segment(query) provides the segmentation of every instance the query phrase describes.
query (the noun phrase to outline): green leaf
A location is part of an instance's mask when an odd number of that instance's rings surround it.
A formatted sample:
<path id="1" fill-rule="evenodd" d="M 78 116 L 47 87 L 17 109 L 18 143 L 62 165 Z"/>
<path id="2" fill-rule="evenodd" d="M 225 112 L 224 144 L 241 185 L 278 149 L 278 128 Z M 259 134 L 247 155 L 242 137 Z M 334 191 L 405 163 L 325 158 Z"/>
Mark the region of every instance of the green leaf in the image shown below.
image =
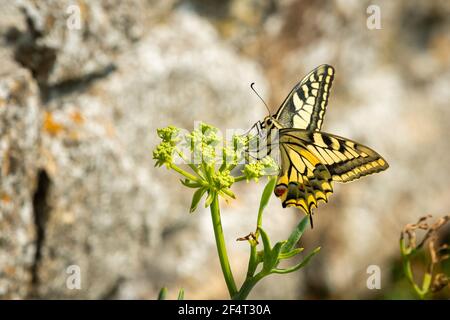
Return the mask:
<path id="1" fill-rule="evenodd" d="M 279 255 L 279 260 L 288 259 L 296 255 L 304 250 L 304 248 L 296 248 L 291 251 L 286 253 L 280 253 Z"/>
<path id="2" fill-rule="evenodd" d="M 431 283 L 432 278 L 432 274 L 428 272 L 427 272 L 424 274 L 422 286 L 422 290 L 424 295 L 428 293 Z"/>
<path id="3" fill-rule="evenodd" d="M 227 193 L 226 193 L 222 190 L 219 191 L 219 195 L 220 195 L 226 199 L 230 198 L 232 199 L 236 199 L 236 197 L 234 193 L 229 189 L 225 189 L 227 190 Z"/>
<path id="4" fill-rule="evenodd" d="M 168 288 L 165 287 L 161 288 L 161 289 L 158 296 L 158 300 L 165 300 L 167 295 L 167 289 Z"/>
<path id="5" fill-rule="evenodd" d="M 274 177 L 272 178 L 271 178 L 265 187 L 263 193 L 261 197 L 258 215 L 260 215 L 265 208 L 267 206 L 274 189 L 276 184 L 277 179 Z"/>
<path id="6" fill-rule="evenodd" d="M 189 163 L 188 166 L 196 173 L 200 176 L 200 178 L 204 179 L 203 174 L 201 171 L 196 165 Z"/>
<path id="7" fill-rule="evenodd" d="M 261 234 L 263 245 L 264 252 L 263 261 L 263 269 L 267 271 L 269 271 L 271 268 L 271 251 L 272 251 L 271 247 L 270 240 L 266 232 L 261 228 L 259 228 L 259 230 Z"/>
<path id="8" fill-rule="evenodd" d="M 293 250 L 297 244 L 309 223 L 309 217 L 307 214 L 299 223 L 290 235 L 287 241 L 284 245 L 281 252 L 286 253 Z"/>
<path id="9" fill-rule="evenodd" d="M 256 244 L 251 244 L 250 251 L 250 255 L 247 273 L 247 278 L 252 277 L 254 274 L 256 270 L 259 263 L 258 258 L 256 246 Z"/>
<path id="10" fill-rule="evenodd" d="M 216 193 L 211 191 L 210 192 L 209 190 L 208 195 L 205 201 L 205 208 L 209 207 L 213 201 L 215 196 L 216 196 Z"/>
<path id="11" fill-rule="evenodd" d="M 271 272 L 274 273 L 281 274 L 285 274 L 293 272 L 298 270 L 303 267 L 307 265 L 311 258 L 320 251 L 320 249 L 322 248 L 318 247 L 315 249 L 308 255 L 299 263 L 296 265 L 290 268 L 282 269 L 272 269 Z"/>
<path id="12" fill-rule="evenodd" d="M 284 240 L 283 242 L 279 242 L 275 244 L 275 245 L 271 251 L 270 264 L 270 269 L 276 267 L 279 261 L 279 255 L 283 245 L 285 242 Z"/>
<path id="13" fill-rule="evenodd" d="M 197 183 L 199 182 L 192 181 L 188 179 L 180 179 L 181 183 L 185 186 L 191 188 L 197 188 L 201 187 L 201 184 Z"/>
<path id="14" fill-rule="evenodd" d="M 199 202 L 203 196 L 206 191 L 206 189 L 204 188 L 200 188 L 195 192 L 193 196 L 192 201 L 189 212 L 192 213 L 196 210 L 197 207 Z"/>
<path id="15" fill-rule="evenodd" d="M 259 235 L 259 231 L 262 224 L 262 218 L 263 212 L 269 201 L 271 195 L 274 189 L 276 182 L 276 178 L 274 177 L 269 180 L 269 181 L 265 187 L 263 193 L 261 197 L 259 209 L 257 219 L 257 224 L 256 239 L 258 239 Z"/>
<path id="16" fill-rule="evenodd" d="M 184 290 L 182 287 L 179 291 L 177 300 L 184 300 Z"/>

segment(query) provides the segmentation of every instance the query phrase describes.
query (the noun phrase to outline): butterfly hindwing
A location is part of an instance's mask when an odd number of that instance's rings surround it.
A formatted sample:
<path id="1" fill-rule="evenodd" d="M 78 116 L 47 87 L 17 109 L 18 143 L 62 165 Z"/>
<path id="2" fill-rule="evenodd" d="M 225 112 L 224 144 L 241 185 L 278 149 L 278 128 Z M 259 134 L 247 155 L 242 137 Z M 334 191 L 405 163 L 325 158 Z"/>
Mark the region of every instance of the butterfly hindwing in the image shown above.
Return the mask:
<path id="1" fill-rule="evenodd" d="M 275 194 L 281 199 L 283 207 L 292 206 L 301 208 L 309 215 L 312 209 L 317 207 L 320 200 L 327 202 L 329 196 L 333 191 L 331 183 L 332 178 L 330 173 L 324 164 L 322 164 L 318 158 L 306 148 L 304 143 L 298 137 L 287 135 L 282 135 L 280 131 L 280 143 L 281 169 L 275 190 Z"/>
<path id="2" fill-rule="evenodd" d="M 304 129 L 310 131 L 320 130 L 322 125 L 324 116 L 328 102 L 329 94 L 334 76 L 334 68 L 328 65 L 321 65 L 312 71 L 297 84 L 290 93 L 274 116 L 283 127 L 290 128 Z"/>

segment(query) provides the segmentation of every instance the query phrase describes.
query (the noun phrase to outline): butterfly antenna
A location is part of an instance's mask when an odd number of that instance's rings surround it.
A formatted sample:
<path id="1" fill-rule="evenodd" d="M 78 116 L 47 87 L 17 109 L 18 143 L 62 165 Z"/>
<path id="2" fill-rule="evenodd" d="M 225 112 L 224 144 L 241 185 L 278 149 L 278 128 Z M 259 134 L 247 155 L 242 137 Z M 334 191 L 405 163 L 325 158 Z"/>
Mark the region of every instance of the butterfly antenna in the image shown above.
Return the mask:
<path id="1" fill-rule="evenodd" d="M 271 116 L 271 114 L 270 110 L 268 106 L 264 100 L 258 93 L 253 86 L 254 86 L 255 83 L 253 81 L 250 86 L 251 88 L 254 92 L 264 104 L 267 110 L 268 110 L 269 116 Z"/>

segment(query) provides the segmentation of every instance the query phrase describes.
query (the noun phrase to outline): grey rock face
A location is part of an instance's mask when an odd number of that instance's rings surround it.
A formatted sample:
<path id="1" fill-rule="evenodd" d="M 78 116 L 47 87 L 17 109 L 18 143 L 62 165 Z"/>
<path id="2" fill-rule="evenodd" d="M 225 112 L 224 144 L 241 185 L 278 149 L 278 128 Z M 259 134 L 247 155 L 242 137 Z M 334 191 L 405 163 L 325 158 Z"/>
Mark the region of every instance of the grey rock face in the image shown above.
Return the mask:
<path id="1" fill-rule="evenodd" d="M 87 298 L 136 297 L 154 298 L 159 286 L 171 283 L 171 278 L 179 274 L 176 262 L 185 259 L 197 249 L 162 243 L 173 228 L 181 228 L 187 237 L 195 240 L 199 229 L 186 218 L 190 195 L 180 187 L 176 176 L 167 178 L 163 170 L 154 168 L 150 152 L 156 144 L 156 128 L 171 124 L 192 129 L 195 121 L 202 120 L 222 127 L 248 127 L 251 123 L 247 120 L 261 118 L 264 111 L 246 86 L 255 80 L 264 93 L 266 82 L 256 65 L 242 58 L 221 42 L 213 28 L 206 22 L 188 13 L 173 14 L 164 24 L 154 25 L 136 42 L 127 32 L 108 29 L 115 15 L 106 15 L 106 9 L 86 4 L 85 10 L 90 11 L 88 26 L 80 31 L 67 29 L 61 16 L 65 7 L 59 3 L 34 5 L 26 2 L 23 13 L 31 20 L 32 30 L 17 27 L 15 40 L 10 47 L 16 53 L 7 58 L 12 62 L 15 57 L 26 69 L 16 66 L 14 70 L 4 70 L 11 78 L 2 79 L 1 139 L 2 143 L 2 235 L 4 246 L 1 252 L 1 294 L 5 297 Z M 66 287 L 67 268 L 72 265 L 80 266 L 82 290 L 71 290 Z M 215 251 L 211 238 L 210 254 L 214 259 Z M 101 37 L 102 30 L 108 30 L 106 38 Z M 155 278 L 165 279 L 164 283 L 154 282 Z M 118 48 L 107 47 L 110 41 Z M 54 59 L 46 55 L 51 51 Z M 193 264 L 197 268 L 209 268 Z M 139 13 L 134 7 L 132 13 Z"/>
<path id="2" fill-rule="evenodd" d="M 40 122 L 38 89 L 33 79 L 28 71 L 7 60 L 2 63 L 2 69 L 0 76 L 0 197 L 0 296 L 11 298 L 20 298 L 26 295 L 32 280 L 31 273 L 33 266 L 36 244 L 36 232 L 33 211 L 33 197 L 39 158 L 39 138 Z"/>

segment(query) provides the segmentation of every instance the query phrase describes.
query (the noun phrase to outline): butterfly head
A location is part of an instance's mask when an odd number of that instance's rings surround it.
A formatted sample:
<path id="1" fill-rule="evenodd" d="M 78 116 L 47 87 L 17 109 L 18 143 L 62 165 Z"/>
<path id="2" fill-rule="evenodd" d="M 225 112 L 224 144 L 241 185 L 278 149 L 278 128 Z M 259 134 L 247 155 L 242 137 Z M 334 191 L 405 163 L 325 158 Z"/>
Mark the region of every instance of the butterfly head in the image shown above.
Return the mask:
<path id="1" fill-rule="evenodd" d="M 283 127 L 282 126 L 273 116 L 266 116 L 262 122 L 261 124 L 261 128 L 264 129 L 269 130 L 275 127 L 279 129 Z"/>

